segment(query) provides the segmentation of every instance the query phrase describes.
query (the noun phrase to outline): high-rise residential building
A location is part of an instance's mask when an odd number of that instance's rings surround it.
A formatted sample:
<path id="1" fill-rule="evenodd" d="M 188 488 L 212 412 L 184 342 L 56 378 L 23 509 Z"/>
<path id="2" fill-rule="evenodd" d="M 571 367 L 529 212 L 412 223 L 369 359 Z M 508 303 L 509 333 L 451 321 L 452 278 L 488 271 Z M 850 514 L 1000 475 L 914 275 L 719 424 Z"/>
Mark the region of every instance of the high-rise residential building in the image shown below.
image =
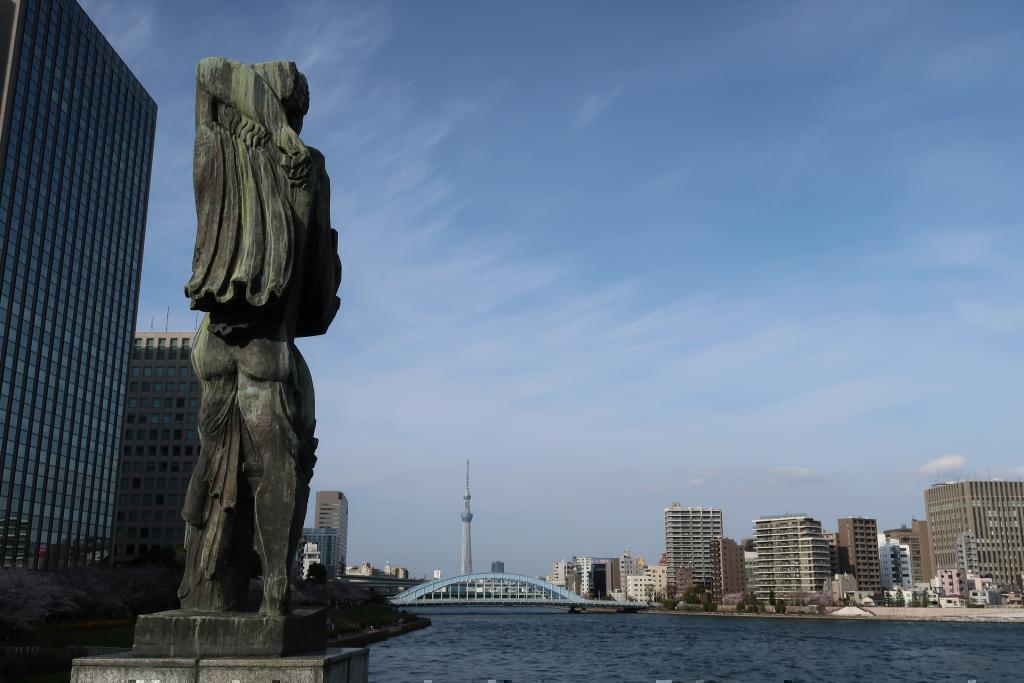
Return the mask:
<path id="1" fill-rule="evenodd" d="M 334 527 L 314 528 L 303 528 L 303 540 L 316 545 L 320 558 L 319 563 L 323 565 L 327 573 L 327 578 L 337 578 L 344 575 L 346 567 L 342 547 L 340 529 Z"/>
<path id="2" fill-rule="evenodd" d="M 192 332 L 138 332 L 135 336 L 130 364 L 114 529 L 114 562 L 123 562 L 163 549 L 175 551 L 183 547 L 185 524 L 180 513 L 192 469 L 199 454 L 198 418 L 201 390 L 190 361 Z"/>
<path id="3" fill-rule="evenodd" d="M 838 519 L 837 543 L 840 572 L 855 575 L 860 591 L 879 593 L 882 589 L 880 574 L 877 523 L 875 519 L 862 517 L 850 517 Z"/>
<path id="4" fill-rule="evenodd" d="M 905 525 L 898 528 L 884 531 L 885 535 L 892 541 L 908 545 L 911 553 L 911 567 L 913 582 L 918 583 L 926 583 L 935 577 L 935 569 L 932 555 L 930 533 L 927 521 L 914 519 L 910 528 Z"/>
<path id="5" fill-rule="evenodd" d="M 505 573 L 505 565 L 503 561 L 493 561 L 491 564 L 491 573 Z"/>
<path id="6" fill-rule="evenodd" d="M 714 539 L 723 536 L 723 522 L 722 511 L 716 508 L 684 507 L 676 501 L 672 506 L 664 509 L 665 521 L 665 541 L 670 587 L 676 588 L 676 578 L 680 569 L 684 567 L 693 567 L 693 582 L 702 583 L 706 588 L 711 589 L 714 573 L 714 565 L 711 558 L 711 546 Z"/>
<path id="7" fill-rule="evenodd" d="M 744 552 L 741 546 L 733 540 L 728 538 L 718 538 L 713 540 L 711 547 L 711 555 L 714 572 L 712 588 L 712 593 L 715 599 L 720 599 L 724 595 L 743 592 L 745 587 L 744 578 Z"/>
<path id="8" fill-rule="evenodd" d="M 3 73 L 0 131 L 0 378 L 0 566 L 63 568 L 107 562 L 110 555 L 128 363 L 136 315 L 157 105 L 77 3 L 72 0 L 6 0 L 0 10 L 0 67 Z"/>
<path id="9" fill-rule="evenodd" d="M 965 532 L 974 533 L 977 544 L 979 574 L 992 577 L 1001 587 L 1021 586 L 1024 569 L 1024 481 L 964 481 L 936 484 L 926 490 L 924 496 L 936 569 L 956 569 L 958 560 L 956 554 L 958 538 Z"/>
<path id="10" fill-rule="evenodd" d="M 349 522 L 349 505 L 347 497 L 341 491 L 317 491 L 315 497 L 315 503 L 314 528 L 319 529 L 338 529 L 337 539 L 336 564 L 340 567 L 340 571 L 344 573 L 347 561 L 347 534 Z"/>
<path id="11" fill-rule="evenodd" d="M 879 558 L 880 580 L 882 590 L 891 590 L 897 588 L 912 590 L 914 586 L 912 567 L 911 550 L 909 544 L 901 543 L 881 533 L 877 535 L 877 550 Z"/>
<path id="12" fill-rule="evenodd" d="M 464 502 L 464 510 L 461 516 L 462 522 L 461 569 L 462 574 L 472 574 L 471 524 L 473 517 L 470 507 L 471 496 L 469 482 L 469 461 L 467 458 L 466 463 L 466 476 L 465 489 L 463 498 Z"/>
<path id="13" fill-rule="evenodd" d="M 767 600 L 773 591 L 777 599 L 795 594 L 822 591 L 831 577 L 830 572 L 828 543 L 823 534 L 820 521 L 804 515 L 787 515 L 778 517 L 764 517 L 755 521 L 755 545 L 757 553 L 754 592 L 759 600 Z"/>

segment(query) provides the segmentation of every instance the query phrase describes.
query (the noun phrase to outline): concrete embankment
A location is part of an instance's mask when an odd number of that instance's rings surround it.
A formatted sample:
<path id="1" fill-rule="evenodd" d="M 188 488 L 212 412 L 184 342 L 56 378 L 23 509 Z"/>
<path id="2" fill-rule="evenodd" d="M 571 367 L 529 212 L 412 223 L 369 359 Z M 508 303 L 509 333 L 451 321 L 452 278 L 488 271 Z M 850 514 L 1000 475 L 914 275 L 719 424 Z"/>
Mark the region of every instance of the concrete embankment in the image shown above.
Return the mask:
<path id="1" fill-rule="evenodd" d="M 361 647 L 430 626 L 432 621 L 428 618 L 420 617 L 401 624 L 377 629 L 362 631 L 336 638 L 327 644 L 331 647 Z"/>
<path id="2" fill-rule="evenodd" d="M 850 607 L 845 608 L 831 608 L 824 614 L 787 612 L 782 614 L 771 612 L 749 613 L 738 613 L 733 610 L 712 612 L 653 609 L 646 612 L 686 616 L 775 619 L 821 619 L 844 620 L 883 620 L 1004 623 L 1018 623 L 1024 625 L 1024 609 L 1016 608 L 987 608 L 981 609 L 959 608 L 944 608 Z"/>

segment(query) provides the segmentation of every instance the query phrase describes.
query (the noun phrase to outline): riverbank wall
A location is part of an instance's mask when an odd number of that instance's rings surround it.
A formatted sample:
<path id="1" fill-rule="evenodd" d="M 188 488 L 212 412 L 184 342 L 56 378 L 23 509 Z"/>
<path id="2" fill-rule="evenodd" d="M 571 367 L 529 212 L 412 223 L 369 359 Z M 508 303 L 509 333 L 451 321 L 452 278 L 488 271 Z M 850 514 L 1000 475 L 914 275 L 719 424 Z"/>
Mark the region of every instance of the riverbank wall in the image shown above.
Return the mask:
<path id="1" fill-rule="evenodd" d="M 362 631 L 337 638 L 332 640 L 327 644 L 331 647 L 362 647 L 394 637 L 431 626 L 431 619 L 424 617 L 419 617 L 403 623 L 383 628 Z"/>
<path id="2" fill-rule="evenodd" d="M 910 608 L 888 607 L 856 607 L 858 615 L 844 609 L 842 614 L 837 614 L 842 608 L 829 606 L 823 614 L 813 610 L 803 611 L 793 611 L 788 607 L 786 613 L 765 612 L 753 613 L 745 612 L 739 613 L 732 609 L 719 607 L 719 611 L 710 612 L 698 611 L 653 609 L 646 612 L 684 616 L 736 618 L 790 619 L 871 620 L 965 622 L 996 623 L 1018 623 L 1024 625 L 1024 609 L 1016 608 Z"/>

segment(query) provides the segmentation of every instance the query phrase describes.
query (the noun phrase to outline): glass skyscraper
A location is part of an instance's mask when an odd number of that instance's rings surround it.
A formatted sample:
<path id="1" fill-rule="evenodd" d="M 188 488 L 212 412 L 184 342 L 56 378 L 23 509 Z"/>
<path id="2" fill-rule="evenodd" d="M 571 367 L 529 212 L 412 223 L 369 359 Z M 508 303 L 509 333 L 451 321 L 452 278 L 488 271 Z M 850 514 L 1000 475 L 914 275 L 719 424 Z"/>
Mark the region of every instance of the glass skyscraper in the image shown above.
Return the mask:
<path id="1" fill-rule="evenodd" d="M 111 532 L 127 375 L 135 322 L 157 105 L 74 0 L 0 0 L 0 57 L 4 80 L 0 145 L 0 262 L 3 266 L 0 305 L 0 565 L 59 568 L 106 562 L 111 552 Z"/>

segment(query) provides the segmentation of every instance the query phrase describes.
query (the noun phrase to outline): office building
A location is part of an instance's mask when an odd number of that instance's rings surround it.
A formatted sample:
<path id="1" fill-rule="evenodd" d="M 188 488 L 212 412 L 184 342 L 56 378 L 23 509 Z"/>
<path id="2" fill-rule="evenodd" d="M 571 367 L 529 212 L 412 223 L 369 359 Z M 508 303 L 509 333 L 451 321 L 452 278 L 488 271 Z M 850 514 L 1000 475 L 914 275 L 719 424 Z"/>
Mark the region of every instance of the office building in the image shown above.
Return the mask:
<path id="1" fill-rule="evenodd" d="M 913 581 L 917 584 L 929 582 L 935 575 L 935 569 L 932 555 L 930 533 L 927 521 L 921 520 L 912 520 L 912 524 L 909 528 L 905 525 L 898 528 L 884 531 L 885 534 L 891 541 L 908 545 L 911 553 L 911 568 Z"/>
<path id="2" fill-rule="evenodd" d="M 0 10 L 0 69 L 3 73 L 0 125 L 0 366 L 0 566 L 66 568 L 109 562 L 128 366 L 136 314 L 156 114 L 156 104 L 78 4 L 72 0 L 6 0 Z"/>
<path id="3" fill-rule="evenodd" d="M 315 495 L 315 505 L 314 528 L 327 528 L 346 529 L 348 524 L 348 500 L 341 491 L 317 491 Z"/>
<path id="4" fill-rule="evenodd" d="M 831 579 L 829 559 L 828 543 L 823 534 L 820 521 L 804 515 L 788 515 L 777 517 L 765 517 L 755 521 L 755 545 L 757 554 L 754 591 L 758 600 L 767 600 L 774 591 L 777 600 L 801 593 L 819 592 L 827 589 L 827 582 Z"/>
<path id="5" fill-rule="evenodd" d="M 325 568 L 328 578 L 337 578 L 345 574 L 345 564 L 341 544 L 340 529 L 331 527 L 323 528 L 303 528 L 303 537 L 305 541 L 316 545 L 320 557 L 319 561 Z"/>
<path id="6" fill-rule="evenodd" d="M 879 593 L 882 589 L 880 574 L 877 523 L 875 519 L 860 517 L 849 517 L 838 520 L 837 542 L 839 566 L 839 572 L 855 575 L 860 591 Z"/>
<path id="7" fill-rule="evenodd" d="M 343 574 L 347 560 L 347 535 L 349 520 L 349 506 L 347 497 L 341 491 L 318 491 L 315 495 L 314 525 L 315 529 L 337 529 L 337 549 L 336 562 Z"/>
<path id="8" fill-rule="evenodd" d="M 190 476 L 199 451 L 198 419 L 201 390 L 190 361 L 192 332 L 147 332 L 135 334 L 129 373 L 116 506 L 114 554 L 114 562 L 125 562 L 160 550 L 177 551 L 183 547 L 185 524 L 180 514 Z"/>
<path id="9" fill-rule="evenodd" d="M 664 509 L 665 521 L 665 541 L 670 587 L 676 588 L 676 578 L 680 569 L 684 567 L 691 567 L 693 571 L 693 581 L 701 584 L 710 589 L 713 581 L 714 567 L 711 557 L 711 546 L 714 539 L 723 536 L 723 523 L 722 510 L 715 508 L 689 507 L 684 508 L 676 501 L 672 506 Z"/>
<path id="10" fill-rule="evenodd" d="M 505 565 L 503 561 L 493 561 L 491 564 L 491 573 L 505 573 Z"/>
<path id="11" fill-rule="evenodd" d="M 1020 587 L 1024 570 L 1024 481 L 965 481 L 936 484 L 926 490 L 924 496 L 936 567 L 940 569 L 955 569 L 958 565 L 957 551 L 958 539 L 966 532 L 971 532 L 976 540 L 978 560 L 978 574 L 992 577 L 998 586 L 1005 588 Z"/>
<path id="12" fill-rule="evenodd" d="M 733 540 L 728 538 L 716 538 L 711 545 L 711 555 L 714 573 L 712 587 L 712 594 L 716 600 L 720 600 L 724 595 L 743 592 L 745 587 L 744 578 L 744 552 L 741 546 Z"/>

